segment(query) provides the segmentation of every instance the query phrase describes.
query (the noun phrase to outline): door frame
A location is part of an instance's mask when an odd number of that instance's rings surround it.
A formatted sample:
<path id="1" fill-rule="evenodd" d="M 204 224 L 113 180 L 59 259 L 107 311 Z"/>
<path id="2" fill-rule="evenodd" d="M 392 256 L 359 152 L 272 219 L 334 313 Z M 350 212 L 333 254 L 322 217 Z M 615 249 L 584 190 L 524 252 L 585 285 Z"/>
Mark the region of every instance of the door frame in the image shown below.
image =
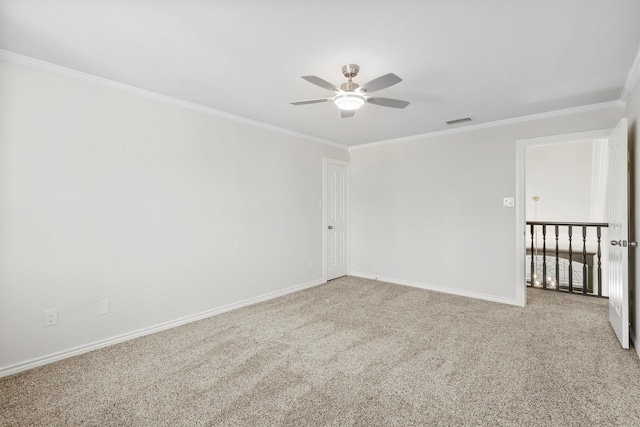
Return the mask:
<path id="1" fill-rule="evenodd" d="M 327 175 L 328 165 L 331 164 L 346 167 L 347 179 L 346 203 L 347 215 L 346 245 L 345 252 L 347 255 L 347 274 L 350 274 L 350 163 L 326 157 L 323 157 L 323 188 L 322 211 L 322 243 L 323 251 L 322 255 L 323 263 L 323 268 L 322 272 L 323 276 L 323 282 L 327 281 L 328 274 L 327 239 L 327 229 L 328 225 L 327 214 L 327 199 L 328 195 L 327 186 Z"/>
<path id="2" fill-rule="evenodd" d="M 556 145 L 568 143 L 574 143 L 588 140 L 603 139 L 608 140 L 611 132 L 612 128 L 589 131 L 516 140 L 516 193 L 515 197 L 516 219 L 516 239 L 515 243 L 516 257 L 516 276 L 515 280 L 517 304 L 524 307 L 526 304 L 526 265 L 525 267 L 526 252 L 526 148 L 533 146 Z"/>

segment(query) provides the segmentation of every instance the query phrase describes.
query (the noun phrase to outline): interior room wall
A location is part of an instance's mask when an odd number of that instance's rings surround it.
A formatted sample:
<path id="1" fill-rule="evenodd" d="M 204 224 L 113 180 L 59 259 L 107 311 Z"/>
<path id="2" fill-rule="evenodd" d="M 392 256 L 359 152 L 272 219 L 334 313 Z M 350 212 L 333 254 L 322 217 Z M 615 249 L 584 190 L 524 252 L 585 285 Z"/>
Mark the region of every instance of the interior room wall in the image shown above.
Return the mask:
<path id="1" fill-rule="evenodd" d="M 261 297 L 323 282 L 322 223 L 323 157 L 349 161 L 346 150 L 99 85 L 3 60 L 0 64 L 0 258 L 0 372 L 8 372 L 84 348 Z M 43 327 L 45 309 L 58 308 L 58 322 L 56 326 Z M 98 315 L 98 301 L 110 300 L 110 314 Z"/>
<path id="2" fill-rule="evenodd" d="M 352 194 L 351 201 L 351 274 L 509 303 L 518 304 L 518 295 L 525 286 L 516 279 L 516 210 L 502 205 L 504 197 L 514 197 L 516 190 L 516 140 L 610 128 L 616 124 L 623 112 L 617 108 L 606 108 L 454 133 L 437 135 L 394 143 L 365 146 L 351 151 Z"/>

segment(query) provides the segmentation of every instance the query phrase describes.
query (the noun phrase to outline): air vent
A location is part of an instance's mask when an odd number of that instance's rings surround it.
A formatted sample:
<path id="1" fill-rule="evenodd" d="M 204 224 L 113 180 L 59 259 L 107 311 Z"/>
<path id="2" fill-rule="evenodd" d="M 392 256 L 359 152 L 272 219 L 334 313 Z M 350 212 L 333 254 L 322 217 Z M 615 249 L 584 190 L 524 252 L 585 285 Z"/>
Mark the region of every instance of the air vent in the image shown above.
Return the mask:
<path id="1" fill-rule="evenodd" d="M 464 117 L 466 118 L 463 118 L 452 120 L 445 122 L 449 125 L 452 125 L 461 123 L 466 122 L 472 121 L 472 118 L 468 117 Z"/>

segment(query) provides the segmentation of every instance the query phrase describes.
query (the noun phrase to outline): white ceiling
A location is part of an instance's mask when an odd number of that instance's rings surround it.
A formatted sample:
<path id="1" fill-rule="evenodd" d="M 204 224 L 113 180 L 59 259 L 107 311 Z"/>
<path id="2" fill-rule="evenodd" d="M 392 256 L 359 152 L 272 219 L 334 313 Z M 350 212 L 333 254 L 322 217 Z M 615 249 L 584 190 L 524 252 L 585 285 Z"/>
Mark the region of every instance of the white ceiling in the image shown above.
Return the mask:
<path id="1" fill-rule="evenodd" d="M 450 129 L 444 121 L 470 116 L 475 120 L 470 125 L 619 100 L 640 43 L 640 9 L 638 0 L 320 0 L 127 0 L 0 0 L 0 49 L 45 61 L 328 141 L 350 146 Z M 391 71 L 405 80 L 375 95 L 412 101 L 403 111 L 367 104 L 353 118 L 341 119 L 338 109 L 332 103 L 292 106 L 291 101 L 328 96 L 332 94 L 299 78 L 303 75 L 316 75 L 337 85 L 345 81 L 340 68 L 347 63 L 360 64 L 361 72 L 355 80 L 361 84 Z"/>

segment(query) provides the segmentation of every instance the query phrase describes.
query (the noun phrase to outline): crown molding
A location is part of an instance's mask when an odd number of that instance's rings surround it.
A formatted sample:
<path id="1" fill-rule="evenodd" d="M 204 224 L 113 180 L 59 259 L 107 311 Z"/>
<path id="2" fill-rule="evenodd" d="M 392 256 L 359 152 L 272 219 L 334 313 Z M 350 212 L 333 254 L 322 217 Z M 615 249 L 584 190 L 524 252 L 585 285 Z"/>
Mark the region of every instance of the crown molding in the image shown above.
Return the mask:
<path id="1" fill-rule="evenodd" d="M 629 101 L 631 94 L 635 88 L 637 82 L 640 75 L 640 47 L 636 54 L 635 59 L 630 70 L 629 71 L 625 85 L 620 96 L 620 100 L 626 104 Z"/>
<path id="2" fill-rule="evenodd" d="M 564 116 L 574 114 L 607 109 L 625 109 L 626 103 L 620 100 L 594 104 L 547 112 L 512 118 L 490 122 L 444 130 L 409 136 L 400 138 L 379 141 L 350 147 L 349 151 L 351 152 L 355 150 L 418 140 L 473 131 L 521 123 L 538 120 Z"/>
<path id="3" fill-rule="evenodd" d="M 254 127 L 298 138 L 305 140 L 348 150 L 348 146 L 331 141 L 296 132 L 283 128 L 222 111 L 213 108 L 143 89 L 128 85 L 87 73 L 82 72 L 72 69 L 0 49 L 0 58 L 11 62 L 60 75 L 66 77 L 113 89 L 149 99 L 165 103 L 232 121 L 242 123 Z"/>
<path id="4" fill-rule="evenodd" d="M 619 100 L 553 111 L 489 122 L 398 138 L 350 146 L 327 140 L 222 111 L 213 108 L 128 85 L 104 78 L 8 51 L 0 49 L 0 58 L 8 61 L 94 84 L 195 111 L 262 129 L 298 138 L 306 141 L 318 143 L 346 150 L 350 152 L 361 149 L 406 142 L 422 139 L 467 132 L 555 117 L 585 112 L 615 108 L 624 109 L 640 75 L 640 48 L 637 54 L 633 65 L 628 75 L 626 84 Z"/>

